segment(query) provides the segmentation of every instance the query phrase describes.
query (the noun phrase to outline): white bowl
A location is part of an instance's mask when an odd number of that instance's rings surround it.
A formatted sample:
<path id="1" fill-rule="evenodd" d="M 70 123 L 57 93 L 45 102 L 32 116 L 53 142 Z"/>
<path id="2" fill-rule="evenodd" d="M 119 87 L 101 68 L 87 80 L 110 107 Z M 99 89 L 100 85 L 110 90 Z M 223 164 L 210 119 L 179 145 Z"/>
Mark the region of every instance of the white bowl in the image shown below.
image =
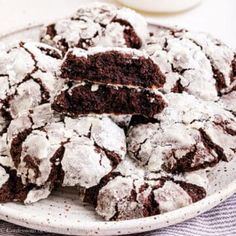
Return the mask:
<path id="1" fill-rule="evenodd" d="M 144 11 L 153 12 L 164 12 L 162 13 L 176 12 L 183 11 L 191 8 L 195 6 L 201 2 L 201 0 L 117 0 L 120 2 L 126 5 L 135 9 Z"/>

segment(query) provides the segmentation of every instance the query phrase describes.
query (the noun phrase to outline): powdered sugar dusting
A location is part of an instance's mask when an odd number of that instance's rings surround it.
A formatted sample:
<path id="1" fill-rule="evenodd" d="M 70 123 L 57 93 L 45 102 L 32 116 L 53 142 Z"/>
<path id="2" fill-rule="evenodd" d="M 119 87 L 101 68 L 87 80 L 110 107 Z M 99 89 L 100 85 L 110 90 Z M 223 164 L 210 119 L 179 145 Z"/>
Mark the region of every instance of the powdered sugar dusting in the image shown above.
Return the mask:
<path id="1" fill-rule="evenodd" d="M 141 164 L 148 167 L 152 171 L 158 171 L 164 169 L 171 171 L 187 171 L 202 168 L 216 164 L 222 159 L 230 160 L 234 155 L 236 137 L 235 134 L 235 120 L 231 113 L 228 112 L 216 104 L 199 100 L 187 94 L 170 94 L 166 96 L 169 101 L 169 106 L 160 114 L 155 116 L 160 123 L 139 125 L 130 129 L 128 137 L 128 150 L 131 156 L 137 160 Z M 222 152 L 218 150 L 222 147 Z M 188 161 L 183 161 L 188 158 Z"/>
<path id="2" fill-rule="evenodd" d="M 90 187 L 97 184 L 103 176 L 107 175 L 117 163 L 124 159 L 126 152 L 126 147 L 124 131 L 120 128 L 108 118 L 82 117 L 76 119 L 68 118 L 62 119 L 53 114 L 52 110 L 50 114 L 50 104 L 44 104 L 34 109 L 31 113 L 21 116 L 13 121 L 10 125 L 8 131 L 8 138 L 9 148 L 13 150 L 18 147 L 14 147 L 14 139 L 21 143 L 21 149 L 19 157 L 12 156 L 15 163 L 20 162 L 16 167 L 18 173 L 21 177 L 24 184 L 31 183 L 41 186 L 51 181 L 51 174 L 56 167 L 61 163 L 61 167 L 64 173 L 63 185 L 70 186 L 80 185 L 86 187 Z M 19 134 L 27 131 L 26 139 L 21 140 Z M 49 112 L 39 113 L 43 110 L 47 111 Z"/>
<path id="3" fill-rule="evenodd" d="M 135 36 L 144 44 L 148 35 L 147 28 L 147 23 L 143 17 L 130 9 L 122 8 L 118 8 L 113 5 L 102 3 L 94 3 L 92 4 L 88 4 L 80 8 L 71 18 L 59 20 L 53 25 L 46 27 L 42 30 L 41 40 L 49 44 L 57 47 L 63 50 L 73 47 L 79 47 L 87 49 L 87 48 L 96 46 L 111 47 L 122 47 L 133 46 L 131 45 L 127 45 L 127 40 L 125 36 L 126 30 L 133 28 Z M 135 40 L 133 39 L 131 34 L 129 41 Z M 47 28 L 53 28 L 53 33 Z M 139 46 L 133 45 L 137 48 Z"/>

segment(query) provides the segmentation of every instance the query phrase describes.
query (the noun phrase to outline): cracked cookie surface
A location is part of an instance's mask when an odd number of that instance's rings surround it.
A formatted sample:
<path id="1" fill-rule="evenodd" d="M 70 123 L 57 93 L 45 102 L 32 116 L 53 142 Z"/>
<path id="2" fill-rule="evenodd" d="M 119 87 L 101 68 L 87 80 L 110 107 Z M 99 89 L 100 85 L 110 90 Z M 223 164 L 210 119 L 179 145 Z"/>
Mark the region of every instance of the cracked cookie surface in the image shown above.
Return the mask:
<path id="1" fill-rule="evenodd" d="M 78 11 L 73 16 L 67 19 L 63 19 L 45 27 L 42 31 L 41 36 L 41 41 L 56 47 L 65 52 L 72 47 L 77 47 L 86 49 L 90 47 L 98 46 L 107 47 L 109 46 L 114 47 L 127 47 L 139 49 L 143 45 L 148 34 L 147 31 L 147 24 L 145 20 L 142 16 L 131 10 L 126 8 L 117 8 L 116 6 L 104 3 L 92 3 L 78 9 Z"/>
<path id="2" fill-rule="evenodd" d="M 111 173 L 102 179 L 98 185 L 92 188 L 81 191 L 82 195 L 83 201 L 91 203 L 96 207 L 96 212 L 107 220 L 124 220 L 150 216 L 160 214 L 169 211 L 174 210 L 200 200 L 206 196 L 206 189 L 207 178 L 201 173 L 192 173 L 189 175 L 171 177 L 164 173 L 154 173 L 146 172 L 143 168 L 139 168 L 128 156 L 112 173 Z"/>
<path id="3" fill-rule="evenodd" d="M 36 106 L 50 101 L 52 97 L 56 94 L 57 90 L 62 87 L 63 81 L 57 79 L 56 74 L 57 71 L 61 62 L 61 55 L 60 51 L 42 43 L 21 42 L 8 50 L 1 52 L 0 57 L 0 79 L 1 83 L 0 94 L 0 134 L 5 132 L 10 120 L 16 117 L 23 112 L 28 110 Z"/>
<path id="4" fill-rule="evenodd" d="M 21 179 L 17 174 L 16 170 L 14 168 L 13 164 L 8 156 L 0 156 L 0 202 L 20 202 L 26 204 L 28 204 L 39 201 L 39 200 L 47 198 L 51 192 L 52 188 L 51 184 L 47 184 L 41 187 L 39 187 L 33 184 L 25 185 L 23 184 Z"/>
<path id="5" fill-rule="evenodd" d="M 169 106 L 160 114 L 155 116 L 157 123 L 139 124 L 130 128 L 127 139 L 128 145 L 128 151 L 131 157 L 150 170 L 155 171 L 165 170 L 169 172 L 185 172 L 213 166 L 222 160 L 227 161 L 231 160 L 235 155 L 236 151 L 236 126 L 235 117 L 230 113 L 217 104 L 212 102 L 207 102 L 197 99 L 190 95 L 186 94 L 177 94 L 173 93 L 166 96 L 169 102 Z"/>
<path id="6" fill-rule="evenodd" d="M 32 42 L 21 42 L 8 49 L 5 48 L 1 49 L 0 56 L 0 79 L 1 83 L 0 92 L 0 164 L 6 167 L 15 170 L 12 162 L 8 156 L 8 148 L 6 142 L 6 132 L 11 120 L 40 104 L 42 104 L 50 101 L 58 89 L 62 87 L 63 81 L 59 81 L 56 76 L 61 60 L 61 53 L 60 51 L 42 43 Z M 11 179 L 17 179 L 13 171 L 11 169 Z M 20 199 L 22 200 L 26 195 Z M 11 185 L 15 186 L 12 182 Z"/>
<path id="7" fill-rule="evenodd" d="M 71 186 L 80 185 L 84 187 L 91 187 L 97 183 L 123 160 L 126 152 L 126 147 L 124 131 L 120 128 L 108 118 L 96 117 L 80 117 L 76 119 L 55 115 L 51 109 L 50 104 L 44 104 L 23 115 L 12 121 L 9 127 L 7 139 L 12 160 L 19 176 L 21 176 L 23 184 L 33 184 L 40 186 L 50 183 L 58 182 L 60 184 L 67 186 Z"/>
<path id="8" fill-rule="evenodd" d="M 161 29 L 151 37 L 146 48 L 147 52 L 160 67 L 161 71 L 166 75 L 166 83 L 163 90 L 168 93 L 171 92 L 182 93 L 183 91 L 205 100 L 218 101 L 222 95 L 223 96 L 233 90 L 235 91 L 236 69 L 236 55 L 235 51 L 210 35 L 205 33 L 165 28 Z"/>

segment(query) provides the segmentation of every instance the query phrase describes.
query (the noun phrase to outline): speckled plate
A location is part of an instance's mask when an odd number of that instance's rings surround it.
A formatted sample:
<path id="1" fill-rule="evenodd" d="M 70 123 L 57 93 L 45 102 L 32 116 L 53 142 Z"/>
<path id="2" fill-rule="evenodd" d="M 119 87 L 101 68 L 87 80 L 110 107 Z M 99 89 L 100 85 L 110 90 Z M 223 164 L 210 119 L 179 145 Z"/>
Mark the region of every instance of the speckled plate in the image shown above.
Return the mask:
<path id="1" fill-rule="evenodd" d="M 236 192 L 236 158 L 228 163 L 222 163 L 208 172 L 208 176 L 211 186 L 209 192 L 209 196 L 202 200 L 189 206 L 164 214 L 140 219 L 115 222 L 105 222 L 100 217 L 96 216 L 92 207 L 80 202 L 75 189 L 62 189 L 55 192 L 47 199 L 31 205 L 26 206 L 14 203 L 0 204 L 0 219 L 23 226 L 39 230 L 63 234 L 78 235 L 113 235 L 128 234 L 149 231 L 164 227 L 178 223 L 196 216 L 212 208 Z M 11 44 L 16 41 L 29 39 L 34 40 L 38 40 L 39 36 L 39 31 L 40 25 L 21 30 L 16 30 L 0 37 L 0 42 Z M 150 27 L 157 27 L 152 24 Z"/>

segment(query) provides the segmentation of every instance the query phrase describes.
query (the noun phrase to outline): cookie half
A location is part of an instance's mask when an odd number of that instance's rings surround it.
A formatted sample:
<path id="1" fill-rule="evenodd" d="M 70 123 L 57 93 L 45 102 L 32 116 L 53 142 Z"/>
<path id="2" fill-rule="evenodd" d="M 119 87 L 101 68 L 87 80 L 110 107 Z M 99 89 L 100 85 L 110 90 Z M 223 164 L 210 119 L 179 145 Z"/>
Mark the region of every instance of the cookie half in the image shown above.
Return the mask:
<path id="1" fill-rule="evenodd" d="M 61 67 L 61 77 L 67 79 L 67 78 L 74 81 L 79 81 L 87 80 L 94 83 L 100 83 L 118 85 L 134 86 L 146 88 L 161 88 L 165 82 L 165 77 L 160 70 L 158 65 L 143 51 L 133 49 L 119 48 L 105 48 L 97 47 L 95 48 L 91 48 L 87 51 L 80 49 L 71 50 L 66 54 Z"/>
<path id="2" fill-rule="evenodd" d="M 166 105 L 166 101 L 164 97 L 160 92 L 152 90 L 122 86 L 99 84 L 94 84 L 90 82 L 82 82 L 64 90 L 56 97 L 51 107 L 56 111 L 60 113 L 67 114 L 71 116 L 76 116 L 86 114 L 96 114 L 133 115 L 137 114 L 149 117 L 152 117 L 163 110 Z"/>

